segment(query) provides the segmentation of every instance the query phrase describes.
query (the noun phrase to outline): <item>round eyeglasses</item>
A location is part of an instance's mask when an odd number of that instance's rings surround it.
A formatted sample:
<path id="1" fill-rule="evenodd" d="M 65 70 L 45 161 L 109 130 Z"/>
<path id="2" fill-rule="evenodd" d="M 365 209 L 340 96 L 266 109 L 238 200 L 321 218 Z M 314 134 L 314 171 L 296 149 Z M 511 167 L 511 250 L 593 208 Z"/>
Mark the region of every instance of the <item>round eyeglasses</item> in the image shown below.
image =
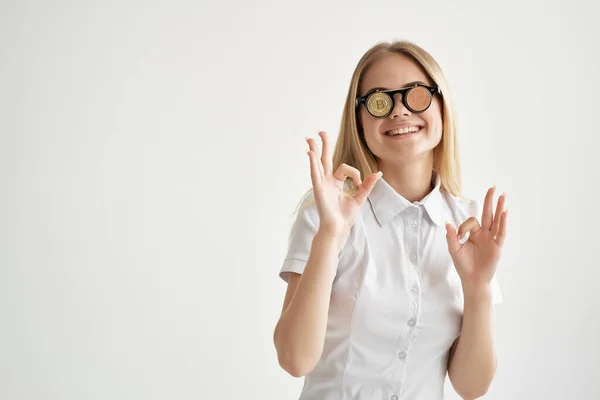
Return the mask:
<path id="1" fill-rule="evenodd" d="M 384 118 L 388 116 L 395 106 L 395 102 L 394 98 L 397 93 L 401 93 L 401 101 L 407 109 L 414 113 L 421 113 L 428 109 L 431 104 L 434 93 L 440 93 L 439 86 L 429 86 L 417 83 L 409 87 L 391 90 L 376 90 L 366 94 L 365 96 L 359 97 L 355 100 L 355 106 L 358 108 L 361 104 L 365 104 L 368 112 L 373 116 L 379 118 Z"/>

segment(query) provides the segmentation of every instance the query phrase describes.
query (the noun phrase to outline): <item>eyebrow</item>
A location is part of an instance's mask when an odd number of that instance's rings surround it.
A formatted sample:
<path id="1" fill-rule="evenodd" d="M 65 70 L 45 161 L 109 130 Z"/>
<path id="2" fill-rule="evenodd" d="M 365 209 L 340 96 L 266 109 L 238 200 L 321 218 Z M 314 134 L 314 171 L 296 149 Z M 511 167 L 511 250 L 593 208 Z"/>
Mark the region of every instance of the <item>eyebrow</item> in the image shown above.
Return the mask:
<path id="1" fill-rule="evenodd" d="M 420 81 L 414 81 L 407 83 L 401 88 L 405 88 L 413 85 L 418 83 L 429 86 L 428 85 L 428 84 L 424 82 Z M 375 87 L 366 92 L 365 96 L 376 90 L 391 90 L 385 87 Z"/>

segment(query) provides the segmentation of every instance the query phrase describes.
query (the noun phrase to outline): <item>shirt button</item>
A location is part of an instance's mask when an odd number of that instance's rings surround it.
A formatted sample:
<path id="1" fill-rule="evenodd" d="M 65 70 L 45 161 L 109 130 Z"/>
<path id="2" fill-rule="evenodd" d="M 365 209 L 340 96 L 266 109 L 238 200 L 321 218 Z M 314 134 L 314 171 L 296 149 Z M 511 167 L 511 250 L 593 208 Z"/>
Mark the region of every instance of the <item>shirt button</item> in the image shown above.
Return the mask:
<path id="1" fill-rule="evenodd" d="M 411 291 L 413 294 L 417 294 L 418 293 L 418 289 L 417 285 L 413 285 L 415 286 L 412 286 Z"/>
<path id="2" fill-rule="evenodd" d="M 416 259 L 417 258 L 415 253 L 411 253 L 413 254 L 410 254 L 409 258 L 411 261 L 415 261 Z"/>
<path id="3" fill-rule="evenodd" d="M 413 220 L 412 219 L 410 223 L 413 228 L 416 228 L 417 224 L 417 221 Z"/>
<path id="4" fill-rule="evenodd" d="M 418 303 L 416 302 L 412 302 L 412 303 L 411 305 L 413 309 L 417 309 L 418 307 Z"/>
<path id="5" fill-rule="evenodd" d="M 398 400 L 398 396 L 396 395 L 392 395 L 390 399 L 393 400 Z"/>
<path id="6" fill-rule="evenodd" d="M 416 325 L 416 321 L 415 318 L 412 318 L 408 320 L 407 324 L 412 327 L 414 327 Z"/>
<path id="7" fill-rule="evenodd" d="M 406 352 L 402 351 L 400 352 L 399 352 L 397 356 L 398 356 L 398 358 L 402 360 L 403 359 L 405 359 L 407 355 Z"/>

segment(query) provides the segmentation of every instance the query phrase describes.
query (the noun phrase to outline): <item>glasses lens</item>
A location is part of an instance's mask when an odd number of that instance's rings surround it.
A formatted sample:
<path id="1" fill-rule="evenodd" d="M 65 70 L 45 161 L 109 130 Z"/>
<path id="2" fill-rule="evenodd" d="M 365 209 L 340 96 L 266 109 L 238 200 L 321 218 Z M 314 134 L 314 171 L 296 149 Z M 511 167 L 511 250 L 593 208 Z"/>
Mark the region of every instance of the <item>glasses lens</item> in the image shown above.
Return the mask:
<path id="1" fill-rule="evenodd" d="M 420 86 L 415 86 L 417 87 L 410 89 L 406 95 L 406 102 L 409 107 L 416 111 L 423 111 L 428 108 L 431 102 L 431 92 L 427 88 Z"/>
<path id="2" fill-rule="evenodd" d="M 373 116 L 380 117 L 387 115 L 391 111 L 392 107 L 392 100 L 390 96 L 384 93 L 372 93 L 367 100 L 367 109 Z"/>

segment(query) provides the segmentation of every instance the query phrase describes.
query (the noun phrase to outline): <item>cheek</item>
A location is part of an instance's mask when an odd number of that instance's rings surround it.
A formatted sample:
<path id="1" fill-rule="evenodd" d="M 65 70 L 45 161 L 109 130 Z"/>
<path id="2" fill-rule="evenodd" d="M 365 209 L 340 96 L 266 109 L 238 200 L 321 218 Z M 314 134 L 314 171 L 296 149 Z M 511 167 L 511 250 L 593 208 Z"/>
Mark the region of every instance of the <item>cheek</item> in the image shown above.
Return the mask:
<path id="1" fill-rule="evenodd" d="M 426 111 L 426 115 L 422 115 L 431 130 L 437 134 L 441 134 L 443 123 L 441 114 L 441 110 L 439 105 L 433 105 Z"/>
<path id="2" fill-rule="evenodd" d="M 363 132 L 366 137 L 373 137 L 379 130 L 382 120 L 372 117 L 367 111 L 363 109 L 360 115 L 360 123 Z"/>

